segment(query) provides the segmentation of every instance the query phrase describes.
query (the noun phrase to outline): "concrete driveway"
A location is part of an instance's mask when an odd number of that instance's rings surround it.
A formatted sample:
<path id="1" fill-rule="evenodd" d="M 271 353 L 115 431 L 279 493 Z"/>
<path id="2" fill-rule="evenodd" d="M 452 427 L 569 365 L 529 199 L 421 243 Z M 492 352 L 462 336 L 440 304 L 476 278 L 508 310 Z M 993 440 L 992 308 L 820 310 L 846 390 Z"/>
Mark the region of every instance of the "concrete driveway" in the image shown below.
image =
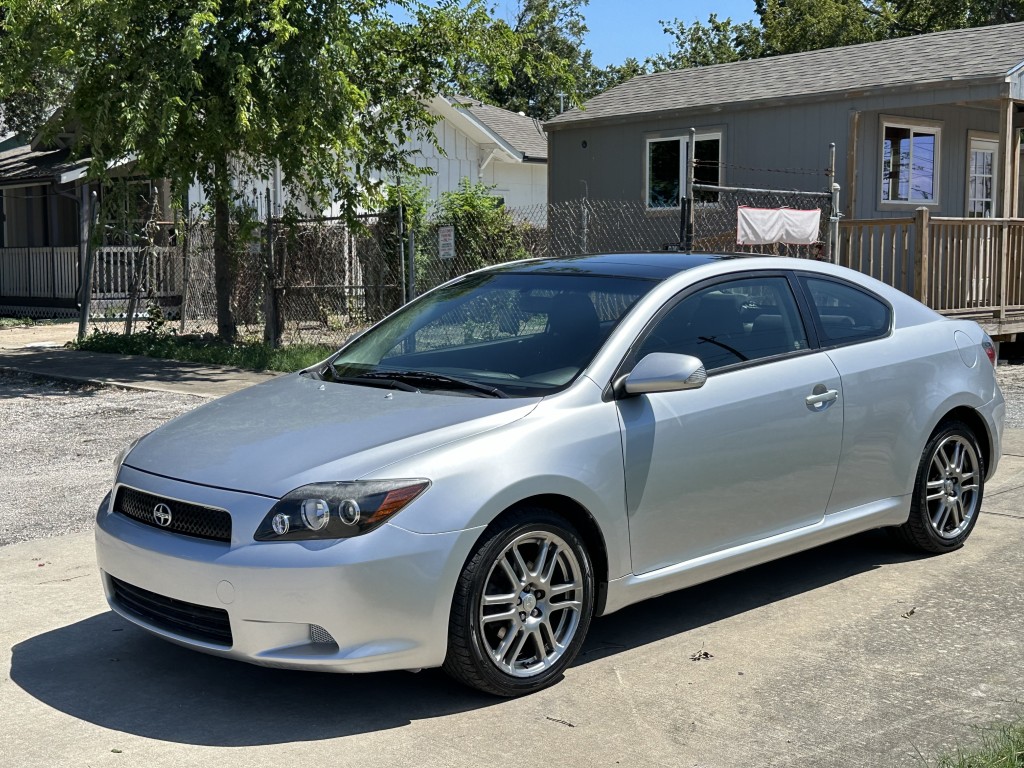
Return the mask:
<path id="1" fill-rule="evenodd" d="M 980 738 L 979 728 L 1021 716 L 1024 685 L 1024 432 L 1011 432 L 998 476 L 988 489 L 983 514 L 966 548 L 943 557 L 910 557 L 877 531 L 639 605 L 595 621 L 581 657 L 555 688 L 517 701 L 496 700 L 461 688 L 437 671 L 351 676 L 276 671 L 203 656 L 149 637 L 108 612 L 101 594 L 88 532 L 0 547 L 0 764 L 14 766 L 417 766 L 841 766 L 924 765 L 921 757 Z M 690 661 L 703 648 L 713 658 Z"/>

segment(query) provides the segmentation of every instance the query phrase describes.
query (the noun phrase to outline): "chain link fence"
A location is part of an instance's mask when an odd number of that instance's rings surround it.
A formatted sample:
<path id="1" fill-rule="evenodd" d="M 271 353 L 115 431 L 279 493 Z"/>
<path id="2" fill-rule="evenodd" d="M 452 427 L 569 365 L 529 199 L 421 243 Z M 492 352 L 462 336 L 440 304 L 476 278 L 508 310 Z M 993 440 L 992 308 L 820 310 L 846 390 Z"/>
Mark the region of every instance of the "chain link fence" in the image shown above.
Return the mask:
<path id="1" fill-rule="evenodd" d="M 504 207 L 499 201 L 484 210 L 453 215 L 434 206 L 412 220 L 398 210 L 364 215 L 354 224 L 338 219 L 292 220 L 266 219 L 253 226 L 232 258 L 235 269 L 231 301 L 241 341 L 266 341 L 272 345 L 301 343 L 338 344 L 354 332 L 394 311 L 410 298 L 465 273 L 492 264 L 531 258 L 619 252 L 676 250 L 686 241 L 685 209 L 648 209 L 643 201 L 597 201 L 585 199 L 523 208 Z M 99 249 L 92 275 L 91 326 L 107 331 L 120 332 L 158 328 L 184 334 L 216 334 L 217 325 L 213 224 L 198 219 L 170 228 L 143 246 Z M 695 187 L 699 200 L 694 207 L 692 240 L 694 251 L 759 253 L 822 258 L 831 212 L 828 194 Z M 740 205 L 821 209 L 821 242 L 814 246 L 738 246 L 736 242 L 736 208 Z"/>
<path id="2" fill-rule="evenodd" d="M 829 260 L 830 251 L 830 227 L 833 214 L 832 193 L 736 188 L 694 184 L 693 237 L 693 249 L 698 251 L 743 253 Z M 819 210 L 818 240 L 812 244 L 774 243 L 767 245 L 741 245 L 737 243 L 737 210 L 740 206 L 765 209 Z"/>

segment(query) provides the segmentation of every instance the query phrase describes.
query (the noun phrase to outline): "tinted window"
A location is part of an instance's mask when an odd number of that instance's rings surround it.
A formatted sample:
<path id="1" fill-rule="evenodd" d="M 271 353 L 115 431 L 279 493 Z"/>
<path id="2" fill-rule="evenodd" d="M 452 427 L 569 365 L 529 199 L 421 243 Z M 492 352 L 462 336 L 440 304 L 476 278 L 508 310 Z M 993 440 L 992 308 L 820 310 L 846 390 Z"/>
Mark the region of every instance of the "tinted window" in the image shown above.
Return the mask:
<path id="1" fill-rule="evenodd" d="M 548 394 L 571 382 L 588 363 L 623 316 L 655 283 L 647 280 L 572 274 L 526 274 L 492 273 L 473 276 L 431 292 L 383 321 L 348 346 L 333 360 L 336 375 L 347 380 L 389 372 L 410 371 L 444 374 L 494 387 L 507 394 L 525 396 Z"/>
<path id="2" fill-rule="evenodd" d="M 808 348 L 808 343 L 789 284 L 784 277 L 756 277 L 718 284 L 699 291 L 682 300 L 659 321 L 642 343 L 636 359 L 652 352 L 668 352 L 692 355 L 700 359 L 708 371 L 734 364 L 792 352 Z"/>
<path id="3" fill-rule="evenodd" d="M 822 345 L 849 343 L 877 338 L 887 334 L 891 323 L 889 307 L 879 299 L 866 292 L 844 283 L 802 276 L 802 281 L 816 311 Z"/>

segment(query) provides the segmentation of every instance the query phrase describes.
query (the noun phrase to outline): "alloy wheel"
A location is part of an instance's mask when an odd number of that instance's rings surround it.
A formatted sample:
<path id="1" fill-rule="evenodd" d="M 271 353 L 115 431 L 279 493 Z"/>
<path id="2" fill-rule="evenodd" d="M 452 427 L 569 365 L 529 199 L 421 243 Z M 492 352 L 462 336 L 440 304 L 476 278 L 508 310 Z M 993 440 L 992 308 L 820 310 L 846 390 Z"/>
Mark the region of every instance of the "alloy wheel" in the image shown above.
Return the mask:
<path id="1" fill-rule="evenodd" d="M 580 563 L 572 547 L 558 535 L 544 530 L 519 535 L 501 552 L 489 570 L 480 600 L 478 623 L 479 639 L 491 662 L 504 673 L 521 678 L 532 677 L 548 669 L 562 657 L 571 644 L 580 625 L 583 607 L 584 576 Z"/>
<path id="2" fill-rule="evenodd" d="M 954 539 L 967 529 L 976 514 L 979 502 L 979 462 L 977 453 L 971 441 L 958 434 L 952 434 L 941 441 L 936 447 L 931 457 L 926 484 L 926 497 L 928 517 L 931 527 L 938 536 L 944 539 Z"/>

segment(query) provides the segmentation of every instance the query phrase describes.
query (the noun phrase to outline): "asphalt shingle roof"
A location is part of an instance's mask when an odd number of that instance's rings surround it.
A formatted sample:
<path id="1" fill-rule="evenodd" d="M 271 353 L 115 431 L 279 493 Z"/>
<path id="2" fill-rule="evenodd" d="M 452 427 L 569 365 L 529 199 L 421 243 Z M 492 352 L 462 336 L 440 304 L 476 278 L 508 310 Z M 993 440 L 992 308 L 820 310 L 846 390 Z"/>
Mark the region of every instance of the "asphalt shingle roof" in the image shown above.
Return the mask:
<path id="1" fill-rule="evenodd" d="M 69 159 L 70 154 L 69 149 L 33 150 L 29 144 L 23 144 L 0 153 L 0 184 L 8 186 L 21 181 L 28 183 L 42 181 L 50 181 L 64 173 L 78 168 L 86 161 L 79 159 Z"/>
<path id="2" fill-rule="evenodd" d="M 465 109 L 471 113 L 474 117 L 507 142 L 516 150 L 523 153 L 525 160 L 547 161 L 547 138 L 540 123 L 533 118 L 474 100 L 459 99 Z"/>
<path id="3" fill-rule="evenodd" d="M 586 102 L 584 110 L 572 109 L 545 124 L 553 129 L 576 122 L 718 106 L 724 104 L 813 97 L 820 94 L 864 91 L 881 88 L 1003 77 L 1024 62 L 1024 22 L 1010 24 L 949 31 L 843 47 L 639 76 Z"/>

